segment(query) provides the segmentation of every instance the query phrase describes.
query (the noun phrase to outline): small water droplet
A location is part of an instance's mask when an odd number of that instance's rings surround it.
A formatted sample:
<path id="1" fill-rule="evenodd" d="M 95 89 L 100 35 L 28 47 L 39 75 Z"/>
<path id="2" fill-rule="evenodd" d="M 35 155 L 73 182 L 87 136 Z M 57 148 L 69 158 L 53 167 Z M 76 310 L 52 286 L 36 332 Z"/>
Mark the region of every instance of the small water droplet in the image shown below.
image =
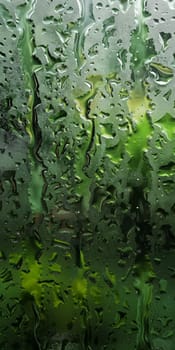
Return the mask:
<path id="1" fill-rule="evenodd" d="M 101 9 L 103 6 L 102 2 L 98 2 L 96 5 L 96 8 Z"/>

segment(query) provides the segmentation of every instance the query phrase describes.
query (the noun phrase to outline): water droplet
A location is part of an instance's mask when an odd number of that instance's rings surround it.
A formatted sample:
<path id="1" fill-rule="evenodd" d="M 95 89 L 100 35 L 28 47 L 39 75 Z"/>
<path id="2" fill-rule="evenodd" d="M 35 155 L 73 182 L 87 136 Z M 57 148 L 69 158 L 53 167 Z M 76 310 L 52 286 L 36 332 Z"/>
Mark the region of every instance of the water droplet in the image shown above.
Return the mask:
<path id="1" fill-rule="evenodd" d="M 101 9 L 103 7 L 103 3 L 102 2 L 99 2 L 96 4 L 96 8 Z"/>
<path id="2" fill-rule="evenodd" d="M 174 72 L 172 68 L 168 67 L 158 63 L 152 62 L 150 64 L 150 73 L 151 73 L 153 77 L 155 82 L 159 85 L 164 86 L 168 84 L 172 79 L 174 75 Z"/>

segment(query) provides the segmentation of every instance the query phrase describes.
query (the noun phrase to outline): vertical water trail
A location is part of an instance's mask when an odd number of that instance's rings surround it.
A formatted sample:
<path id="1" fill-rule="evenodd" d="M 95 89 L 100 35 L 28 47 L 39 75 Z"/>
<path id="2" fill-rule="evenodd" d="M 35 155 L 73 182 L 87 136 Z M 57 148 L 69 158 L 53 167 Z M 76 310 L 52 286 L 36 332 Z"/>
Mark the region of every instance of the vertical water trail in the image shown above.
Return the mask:
<path id="1" fill-rule="evenodd" d="M 148 38 L 149 29 L 145 22 L 144 14 L 145 6 L 145 0 L 135 0 L 135 14 L 136 28 L 132 33 L 130 51 L 132 55 L 131 60 L 131 65 L 133 84 L 133 89 L 130 94 L 130 97 L 128 101 L 128 108 L 132 118 L 133 127 L 131 136 L 129 137 L 127 145 L 127 150 L 131 157 L 130 165 L 131 167 L 132 175 L 141 174 L 143 178 L 143 192 L 147 183 L 149 175 L 144 156 L 144 150 L 148 147 L 147 140 L 152 131 L 152 126 L 150 122 L 148 113 L 150 109 L 150 101 L 148 95 L 146 80 L 147 76 L 147 72 L 146 63 L 155 53 L 154 47 Z M 142 256 L 137 256 L 136 261 L 136 274 L 135 287 L 138 294 L 137 311 L 137 322 L 138 328 L 136 350 L 151 350 L 152 346 L 150 328 L 150 308 L 152 301 L 153 286 L 152 282 L 154 277 L 154 273 L 152 267 L 151 262 L 146 249 L 147 238 L 142 229 L 141 230 L 144 220 L 144 212 L 141 211 L 141 206 L 138 206 L 139 214 L 138 227 L 140 228 L 138 234 L 144 236 L 137 241 L 138 250 L 142 251 Z"/>
<path id="2" fill-rule="evenodd" d="M 29 201 L 31 206 L 31 210 L 34 216 L 42 213 L 44 209 L 43 206 L 42 196 L 44 184 L 43 173 L 43 162 L 38 153 L 41 142 L 41 131 L 38 122 L 37 110 L 40 103 L 40 99 L 38 93 L 38 84 L 36 76 L 36 71 L 42 68 L 36 65 L 33 57 L 34 45 L 34 41 L 33 34 L 30 27 L 31 25 L 31 17 L 34 11 L 37 2 L 36 0 L 32 0 L 29 4 L 18 8 L 18 17 L 17 19 L 20 36 L 18 45 L 19 55 L 20 53 L 21 64 L 25 78 L 25 88 L 28 95 L 28 105 L 27 103 L 28 111 L 26 117 L 26 131 L 29 136 L 29 152 L 30 170 L 31 178 L 28 190 Z"/>
<path id="3" fill-rule="evenodd" d="M 137 90 L 137 94 L 140 95 L 145 93 L 144 89 L 145 71 L 145 62 L 147 58 L 147 36 L 148 30 L 146 25 L 145 24 L 143 13 L 144 8 L 144 4 L 143 0 L 136 0 L 135 3 L 135 16 L 136 28 L 132 35 L 131 46 L 130 50 L 132 54 L 132 72 L 133 78 L 135 81 L 135 90 Z"/>
<path id="4" fill-rule="evenodd" d="M 78 0 L 78 4 L 80 13 L 80 21 L 78 26 L 78 30 L 75 37 L 74 47 L 74 51 L 77 62 L 78 69 L 80 69 L 82 66 L 84 62 L 84 44 L 85 38 L 89 29 L 94 22 L 95 20 L 93 14 L 93 1 L 91 0 Z"/>
<path id="5" fill-rule="evenodd" d="M 143 10 L 144 6 L 144 0 L 135 0 L 135 18 L 137 25 L 139 28 L 139 32 L 140 32 L 144 22 Z"/>
<path id="6" fill-rule="evenodd" d="M 145 255 L 145 256 L 141 257 L 137 263 L 135 273 L 136 271 L 136 277 L 134 286 L 138 294 L 137 313 L 136 319 L 138 327 L 137 342 L 136 350 L 152 350 L 153 348 L 151 339 L 150 324 L 150 305 L 151 307 L 153 288 L 152 281 L 155 276 L 149 257 Z"/>
<path id="7" fill-rule="evenodd" d="M 131 77 L 133 81 L 133 88 L 130 94 L 130 97 L 128 101 L 128 108 L 130 113 L 132 113 L 134 122 L 138 122 L 141 116 L 145 116 L 150 109 L 150 101 L 148 97 L 148 87 L 146 82 L 148 74 L 148 64 L 152 59 L 156 53 L 154 45 L 151 39 L 149 39 L 149 29 L 146 23 L 144 14 L 145 10 L 145 0 L 136 0 L 134 6 L 136 27 L 131 34 L 130 46 L 131 60 L 130 58 Z"/>

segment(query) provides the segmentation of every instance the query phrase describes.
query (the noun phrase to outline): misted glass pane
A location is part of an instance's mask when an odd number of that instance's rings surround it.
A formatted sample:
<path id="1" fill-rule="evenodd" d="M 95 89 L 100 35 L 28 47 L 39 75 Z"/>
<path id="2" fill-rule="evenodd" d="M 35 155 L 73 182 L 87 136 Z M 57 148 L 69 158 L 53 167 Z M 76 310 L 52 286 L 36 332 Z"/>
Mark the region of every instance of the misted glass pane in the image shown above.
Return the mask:
<path id="1" fill-rule="evenodd" d="M 0 0 L 0 223 L 1 227 L 0 246 L 0 350 L 174 350 L 175 336 L 175 291 L 174 287 L 175 271 L 175 56 L 175 0 Z"/>

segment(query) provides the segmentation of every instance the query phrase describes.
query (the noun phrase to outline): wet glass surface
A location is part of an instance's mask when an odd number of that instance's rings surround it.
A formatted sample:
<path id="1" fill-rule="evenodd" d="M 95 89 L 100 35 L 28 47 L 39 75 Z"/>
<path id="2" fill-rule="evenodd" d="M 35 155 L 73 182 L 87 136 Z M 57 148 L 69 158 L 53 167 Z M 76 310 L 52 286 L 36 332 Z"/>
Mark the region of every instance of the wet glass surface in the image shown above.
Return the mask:
<path id="1" fill-rule="evenodd" d="M 0 250 L 0 350 L 7 350 L 159 350 L 174 350 L 175 334 L 174 304 L 175 248 L 175 78 L 175 1 L 160 0 L 0 0 L 0 223 L 1 227 Z"/>

